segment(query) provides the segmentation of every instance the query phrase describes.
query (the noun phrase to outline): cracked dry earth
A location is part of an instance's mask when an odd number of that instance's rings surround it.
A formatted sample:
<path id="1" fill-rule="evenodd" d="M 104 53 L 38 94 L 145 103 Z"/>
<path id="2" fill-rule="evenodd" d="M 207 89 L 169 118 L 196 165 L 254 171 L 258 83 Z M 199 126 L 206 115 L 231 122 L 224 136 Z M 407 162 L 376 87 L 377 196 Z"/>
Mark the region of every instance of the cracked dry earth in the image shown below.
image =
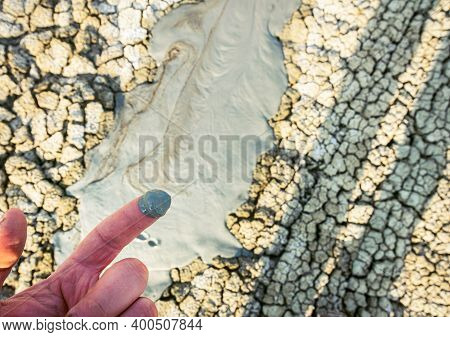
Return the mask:
<path id="1" fill-rule="evenodd" d="M 289 85 L 270 123 L 276 138 L 274 149 L 260 157 L 247 201 L 227 217 L 226 226 L 245 249 L 239 257 L 229 259 L 218 257 L 211 262 L 198 259 L 188 265 L 171 271 L 172 284 L 157 302 L 161 315 L 243 316 L 450 316 L 449 256 L 450 252 L 450 172 L 449 55 L 450 5 L 449 1 L 323 0 L 304 0 L 279 37 L 282 42 Z M 0 9 L 0 211 L 19 206 L 27 215 L 29 236 L 25 252 L 8 280 L 3 296 L 19 291 L 47 277 L 54 268 L 52 238 L 56 230 L 70 230 L 78 221 L 78 201 L 66 193 L 66 189 L 82 177 L 85 169 L 84 154 L 101 142 L 114 124 L 114 94 L 129 91 L 143 83 L 152 83 L 159 67 L 148 53 L 152 28 L 159 18 L 183 3 L 196 1 L 128 0 L 2 0 Z"/>

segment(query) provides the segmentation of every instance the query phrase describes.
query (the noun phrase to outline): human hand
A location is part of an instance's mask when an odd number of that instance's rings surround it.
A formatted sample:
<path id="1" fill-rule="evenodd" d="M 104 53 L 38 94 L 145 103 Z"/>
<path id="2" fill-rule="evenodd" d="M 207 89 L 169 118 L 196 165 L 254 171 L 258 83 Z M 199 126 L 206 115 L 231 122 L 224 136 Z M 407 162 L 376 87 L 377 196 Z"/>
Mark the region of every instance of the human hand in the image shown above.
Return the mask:
<path id="1" fill-rule="evenodd" d="M 137 259 L 128 258 L 115 263 L 100 276 L 102 272 L 133 239 L 165 213 L 170 206 L 171 200 L 169 195 L 162 191 L 154 190 L 146 193 L 143 197 L 135 199 L 102 221 L 81 242 L 69 258 L 47 279 L 4 301 L 0 301 L 0 316 L 70 316 L 113 317 L 117 316 L 128 317 L 157 317 L 156 305 L 148 298 L 140 297 L 147 286 L 148 271 L 145 265 Z M 20 209 L 10 209 L 0 223 L 0 287 L 23 251 L 26 239 L 26 218 Z"/>

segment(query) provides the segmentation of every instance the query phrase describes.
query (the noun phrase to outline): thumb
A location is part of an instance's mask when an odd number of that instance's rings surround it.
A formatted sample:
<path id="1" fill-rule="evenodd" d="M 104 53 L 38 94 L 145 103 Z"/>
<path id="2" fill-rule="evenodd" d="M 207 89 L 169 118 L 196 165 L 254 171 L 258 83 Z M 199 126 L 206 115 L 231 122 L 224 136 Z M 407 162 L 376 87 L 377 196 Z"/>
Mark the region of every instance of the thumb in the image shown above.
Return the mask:
<path id="1" fill-rule="evenodd" d="M 7 211 L 4 216 L 0 221 L 0 287 L 2 286 L 4 281 L 9 274 L 12 268 L 21 255 L 26 241 L 27 233 L 27 224 L 26 219 L 22 211 L 16 208 L 14 208 Z"/>

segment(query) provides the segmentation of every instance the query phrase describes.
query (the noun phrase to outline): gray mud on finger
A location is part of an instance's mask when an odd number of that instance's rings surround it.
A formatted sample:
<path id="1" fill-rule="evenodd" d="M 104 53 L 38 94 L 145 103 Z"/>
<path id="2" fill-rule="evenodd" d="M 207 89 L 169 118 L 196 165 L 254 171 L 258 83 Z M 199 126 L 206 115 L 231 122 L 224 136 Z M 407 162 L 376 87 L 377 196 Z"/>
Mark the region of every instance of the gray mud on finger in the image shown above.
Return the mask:
<path id="1" fill-rule="evenodd" d="M 137 240 L 124 250 L 120 258 L 132 256 L 140 259 L 151 268 L 147 294 L 157 299 L 170 282 L 169 269 L 189 263 L 198 256 L 207 261 L 216 256 L 232 257 L 239 253 L 241 246 L 225 227 L 225 217 L 245 200 L 258 155 L 270 149 L 273 139 L 267 119 L 277 111 L 281 97 L 287 86 L 281 44 L 275 36 L 299 5 L 299 1 L 283 0 L 224 1 L 213 0 L 195 5 L 183 5 L 162 18 L 152 30 L 152 55 L 161 66 L 158 79 L 152 85 L 142 85 L 122 96 L 117 96 L 115 127 L 106 139 L 85 157 L 88 165 L 85 177 L 68 190 L 80 199 L 80 223 L 77 229 L 83 237 L 101 220 L 127 202 L 153 188 L 166 190 L 173 198 L 171 210 L 143 235 L 152 240 Z M 65 256 L 56 256 L 60 260 Z"/>

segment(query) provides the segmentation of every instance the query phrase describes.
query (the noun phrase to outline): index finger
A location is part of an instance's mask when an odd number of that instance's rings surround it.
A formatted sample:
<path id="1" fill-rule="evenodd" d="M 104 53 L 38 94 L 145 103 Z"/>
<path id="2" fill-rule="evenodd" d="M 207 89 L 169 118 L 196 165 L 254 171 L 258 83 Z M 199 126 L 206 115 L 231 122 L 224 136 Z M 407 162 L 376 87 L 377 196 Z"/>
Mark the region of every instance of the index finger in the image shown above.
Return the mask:
<path id="1" fill-rule="evenodd" d="M 157 219 L 165 214 L 170 206 L 171 202 L 171 198 L 166 192 L 159 190 L 150 190 L 144 195 L 133 200 L 105 219 L 99 224 L 83 239 L 79 245 L 60 269 L 64 269 L 69 265 L 76 263 L 100 271 L 110 264 L 125 246 L 138 236 L 141 232 L 154 223 Z"/>

